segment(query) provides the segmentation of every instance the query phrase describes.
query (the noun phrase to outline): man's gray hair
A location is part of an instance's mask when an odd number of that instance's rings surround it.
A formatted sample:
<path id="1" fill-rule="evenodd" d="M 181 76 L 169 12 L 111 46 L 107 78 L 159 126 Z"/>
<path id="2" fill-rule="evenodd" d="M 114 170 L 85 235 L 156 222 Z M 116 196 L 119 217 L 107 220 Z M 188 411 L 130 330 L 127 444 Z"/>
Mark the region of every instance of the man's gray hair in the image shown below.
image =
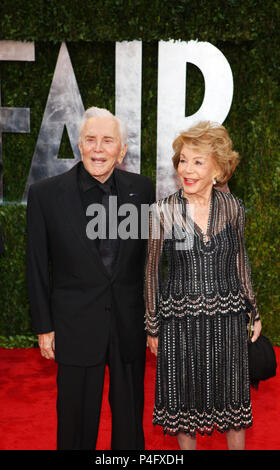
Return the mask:
<path id="1" fill-rule="evenodd" d="M 84 113 L 80 122 L 79 129 L 79 140 L 81 140 L 81 136 L 85 122 L 89 119 L 93 117 L 108 117 L 116 121 L 118 125 L 120 134 L 121 142 L 122 147 L 127 143 L 128 131 L 126 123 L 119 118 L 113 115 L 109 110 L 102 108 L 94 107 L 92 107 L 87 109 Z"/>

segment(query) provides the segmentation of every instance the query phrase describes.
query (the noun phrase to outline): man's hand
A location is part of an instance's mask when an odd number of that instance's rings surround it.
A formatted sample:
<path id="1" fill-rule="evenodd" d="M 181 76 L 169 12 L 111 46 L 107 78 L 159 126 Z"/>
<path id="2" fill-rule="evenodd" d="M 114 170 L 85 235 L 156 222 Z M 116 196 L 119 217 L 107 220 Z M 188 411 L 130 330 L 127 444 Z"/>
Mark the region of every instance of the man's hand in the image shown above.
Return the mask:
<path id="1" fill-rule="evenodd" d="M 38 337 L 38 341 L 41 353 L 42 356 L 48 359 L 54 359 L 55 357 L 54 353 L 55 349 L 55 334 L 53 330 L 52 332 L 44 334 L 39 334 Z"/>
<path id="2" fill-rule="evenodd" d="M 158 344 L 158 337 L 153 337 L 148 335 L 147 338 L 147 345 L 150 349 L 151 353 L 157 356 Z"/>

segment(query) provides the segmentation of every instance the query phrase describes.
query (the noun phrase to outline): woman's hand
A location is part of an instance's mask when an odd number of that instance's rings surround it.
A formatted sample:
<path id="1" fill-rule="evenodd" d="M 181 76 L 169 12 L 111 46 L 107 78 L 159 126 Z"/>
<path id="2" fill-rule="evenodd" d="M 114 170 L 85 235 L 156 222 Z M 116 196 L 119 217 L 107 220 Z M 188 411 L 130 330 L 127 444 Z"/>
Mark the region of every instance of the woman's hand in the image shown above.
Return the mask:
<path id="1" fill-rule="evenodd" d="M 256 321 L 255 321 L 253 325 L 253 335 L 251 339 L 251 342 L 255 342 L 258 338 L 260 335 L 262 327 L 261 322 L 260 320 Z"/>
<path id="2" fill-rule="evenodd" d="M 148 335 L 147 338 L 147 345 L 150 349 L 151 353 L 157 356 L 158 346 L 158 337 L 153 337 Z"/>

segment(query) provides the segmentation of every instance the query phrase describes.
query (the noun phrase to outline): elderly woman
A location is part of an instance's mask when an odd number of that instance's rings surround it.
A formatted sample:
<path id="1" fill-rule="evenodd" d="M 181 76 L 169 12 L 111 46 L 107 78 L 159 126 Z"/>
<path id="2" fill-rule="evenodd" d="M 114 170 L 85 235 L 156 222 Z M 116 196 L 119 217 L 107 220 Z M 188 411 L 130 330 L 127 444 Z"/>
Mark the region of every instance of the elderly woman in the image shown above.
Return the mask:
<path id="1" fill-rule="evenodd" d="M 173 163 L 182 187 L 175 193 L 155 203 L 151 212 L 145 287 L 146 307 L 146 328 L 148 335 L 148 344 L 153 354 L 157 355 L 156 392 L 153 423 L 162 426 L 165 434 L 176 435 L 181 449 L 196 449 L 196 433 L 211 435 L 214 429 L 222 433 L 226 433 L 228 449 L 245 449 L 245 429 L 252 425 L 252 414 L 250 396 L 250 383 L 248 371 L 247 328 L 248 317 L 253 315 L 254 327 L 253 342 L 260 335 L 261 325 L 251 281 L 250 269 L 244 243 L 245 210 L 242 201 L 230 193 L 217 190 L 228 182 L 238 164 L 238 154 L 232 150 L 232 143 L 225 127 L 202 121 L 177 137 L 173 144 L 174 153 Z"/>

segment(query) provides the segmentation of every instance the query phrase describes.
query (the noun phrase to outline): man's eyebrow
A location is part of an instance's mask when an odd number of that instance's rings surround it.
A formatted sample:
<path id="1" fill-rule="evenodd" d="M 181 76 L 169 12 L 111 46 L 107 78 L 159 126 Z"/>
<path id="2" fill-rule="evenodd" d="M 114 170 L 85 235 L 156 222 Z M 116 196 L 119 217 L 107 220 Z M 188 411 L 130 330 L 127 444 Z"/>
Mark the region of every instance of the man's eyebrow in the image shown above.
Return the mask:
<path id="1" fill-rule="evenodd" d="M 92 134 L 87 134 L 86 133 L 85 138 L 92 138 L 97 136 L 93 134 Z M 103 138 L 107 138 L 114 139 L 114 136 L 108 135 L 109 136 L 105 136 L 107 135 L 103 136 Z"/>

